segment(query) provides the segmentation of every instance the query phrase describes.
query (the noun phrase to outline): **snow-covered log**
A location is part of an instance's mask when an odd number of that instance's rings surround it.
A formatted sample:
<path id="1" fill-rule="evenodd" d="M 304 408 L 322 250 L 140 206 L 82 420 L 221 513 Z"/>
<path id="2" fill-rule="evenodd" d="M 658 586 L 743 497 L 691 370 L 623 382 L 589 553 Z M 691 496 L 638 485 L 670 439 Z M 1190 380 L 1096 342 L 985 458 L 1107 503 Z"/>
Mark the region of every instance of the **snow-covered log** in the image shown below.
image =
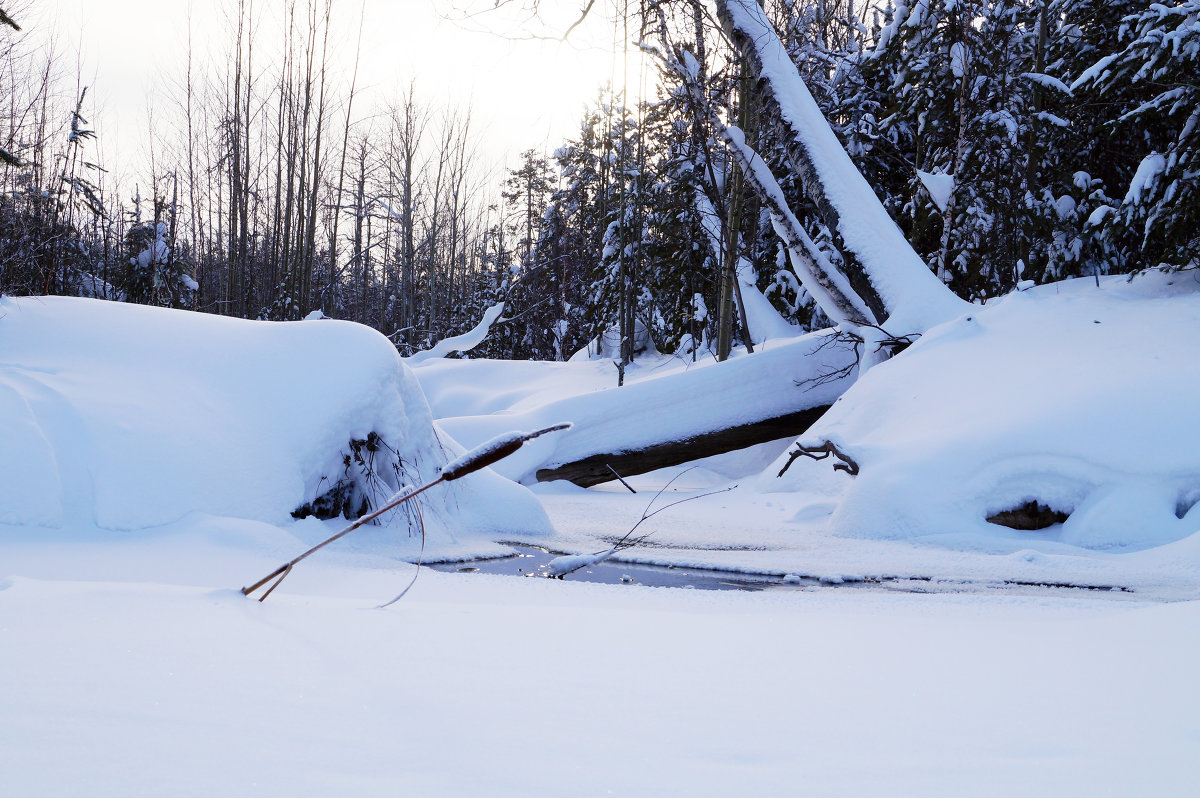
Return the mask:
<path id="1" fill-rule="evenodd" d="M 803 435 L 829 408 L 830 404 L 818 404 L 803 409 L 742 424 L 707 431 L 674 440 L 655 441 L 630 450 L 597 453 L 569 462 L 538 469 L 535 474 L 537 482 L 567 480 L 585 488 L 615 480 L 615 475 L 632 476 L 721 454 L 772 441 Z"/>
<path id="2" fill-rule="evenodd" d="M 916 254 L 849 157 L 827 123 L 757 0 L 716 0 L 718 13 L 735 46 L 759 79 L 766 116 L 779 124 L 788 159 L 816 204 L 841 253 L 849 283 L 893 336 L 918 332 L 967 312 L 968 306 L 941 283 Z"/>
<path id="3" fill-rule="evenodd" d="M 720 364 L 710 361 L 683 371 L 637 381 L 618 389 L 593 390 L 532 405 L 537 395 L 525 396 L 509 411 L 442 417 L 436 423 L 460 444 L 470 448 L 508 429 L 541 427 L 560 421 L 573 421 L 573 429 L 533 441 L 493 467 L 499 474 L 524 483 L 564 478 L 585 486 L 615 479 L 608 466 L 623 474 L 636 474 L 771 440 L 800 435 L 852 384 L 856 372 L 854 350 L 832 340 L 828 330 L 774 343 L 752 356 L 736 357 Z M 420 367 L 418 376 L 433 404 L 463 412 L 469 407 L 462 399 L 462 366 L 451 360 Z"/>

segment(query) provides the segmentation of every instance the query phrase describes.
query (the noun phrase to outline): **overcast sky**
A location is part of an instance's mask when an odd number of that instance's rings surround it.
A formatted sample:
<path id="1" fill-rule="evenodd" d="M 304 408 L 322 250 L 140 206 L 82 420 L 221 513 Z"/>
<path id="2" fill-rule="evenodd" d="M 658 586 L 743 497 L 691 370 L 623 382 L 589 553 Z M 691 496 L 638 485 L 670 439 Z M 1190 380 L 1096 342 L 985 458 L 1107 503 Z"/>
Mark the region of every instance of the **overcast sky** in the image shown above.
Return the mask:
<path id="1" fill-rule="evenodd" d="M 511 160 L 520 150 L 531 147 L 552 151 L 565 137 L 574 135 L 584 107 L 614 72 L 612 49 L 615 24 L 603 14 L 601 1 L 587 22 L 564 44 L 539 41 L 513 41 L 487 31 L 525 32 L 529 27 L 496 15 L 456 22 L 465 6 L 491 5 L 491 0 L 366 0 L 359 85 L 364 109 L 372 100 L 382 102 L 415 77 L 418 93 L 436 106 L 444 99 L 473 107 L 476 124 L 488 133 L 490 157 Z M 227 12 L 232 0 L 41 0 L 20 21 L 58 32 L 62 45 L 80 56 L 85 83 L 90 84 L 97 107 L 95 122 L 103 140 L 106 162 L 144 158 L 149 98 L 165 113 L 164 87 L 184 70 L 189 13 L 197 61 L 206 50 L 218 59 L 230 40 Z M 362 0 L 335 0 L 333 44 L 336 64 L 350 74 Z M 583 0 L 551 0 L 544 5 L 559 16 L 548 21 L 560 34 L 579 13 Z M 266 22 L 258 33 L 263 53 L 281 37 Z M 254 0 L 257 8 L 281 7 L 281 0 Z"/>

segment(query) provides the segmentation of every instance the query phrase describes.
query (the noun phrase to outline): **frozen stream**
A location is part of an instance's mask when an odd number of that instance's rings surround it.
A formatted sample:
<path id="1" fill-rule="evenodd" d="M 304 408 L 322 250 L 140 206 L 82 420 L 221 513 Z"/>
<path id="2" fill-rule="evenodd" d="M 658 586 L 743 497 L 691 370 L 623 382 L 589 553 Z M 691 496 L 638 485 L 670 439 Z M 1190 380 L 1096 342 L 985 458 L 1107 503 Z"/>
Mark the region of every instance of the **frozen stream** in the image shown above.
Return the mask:
<path id="1" fill-rule="evenodd" d="M 820 585 L 819 580 L 794 577 L 783 578 L 764 575 L 703 569 L 637 564 L 609 559 L 568 574 L 565 580 L 619 584 L 638 584 L 646 586 L 718 590 L 741 590 L 758 591 L 770 589 L 798 589 Z M 482 573 L 530 577 L 545 576 L 544 566 L 560 554 L 538 547 L 509 543 L 519 553 L 508 557 L 430 564 L 435 570 L 447 572 Z"/>
<path id="2" fill-rule="evenodd" d="M 1007 594 L 1110 598 L 1138 598 L 1137 594 L 1124 588 L 950 580 L 904 577 L 877 577 L 859 580 L 825 581 L 813 577 L 796 575 L 779 576 L 687 567 L 640 564 L 609 559 L 568 574 L 563 579 L 573 581 L 709 590 L 778 591 L 809 591 L 839 588 L 884 590 L 911 593 L 973 593 L 1002 592 Z M 540 547 L 508 543 L 518 554 L 506 557 L 426 564 L 435 570 L 451 573 L 477 573 L 529 577 L 545 577 L 545 565 L 560 554 Z"/>

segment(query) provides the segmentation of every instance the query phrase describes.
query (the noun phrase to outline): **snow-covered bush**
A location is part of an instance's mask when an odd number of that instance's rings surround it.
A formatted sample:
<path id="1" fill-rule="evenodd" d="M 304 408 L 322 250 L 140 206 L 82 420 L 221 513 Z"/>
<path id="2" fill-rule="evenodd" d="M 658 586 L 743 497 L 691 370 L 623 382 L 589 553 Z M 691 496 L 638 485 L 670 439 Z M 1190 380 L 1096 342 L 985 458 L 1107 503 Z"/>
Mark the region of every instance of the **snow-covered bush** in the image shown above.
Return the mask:
<path id="1" fill-rule="evenodd" d="M 175 207 L 156 199 L 154 203 L 156 211 L 153 219 L 142 219 L 141 200 L 139 196 L 134 199 L 135 205 L 130 217 L 130 226 L 125 236 L 128 264 L 123 277 L 123 299 L 130 302 L 175 307 L 191 306 L 199 285 L 184 269 L 184 265 L 175 249 L 174 232 Z"/>

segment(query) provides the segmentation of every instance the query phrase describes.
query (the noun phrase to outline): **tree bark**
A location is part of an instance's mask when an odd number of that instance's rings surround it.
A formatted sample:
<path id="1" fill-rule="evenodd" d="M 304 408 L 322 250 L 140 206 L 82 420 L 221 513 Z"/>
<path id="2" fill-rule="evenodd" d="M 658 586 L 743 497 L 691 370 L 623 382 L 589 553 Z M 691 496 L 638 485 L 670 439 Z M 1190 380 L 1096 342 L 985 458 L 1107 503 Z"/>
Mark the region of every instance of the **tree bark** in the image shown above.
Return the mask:
<path id="1" fill-rule="evenodd" d="M 628 451 L 595 454 L 575 461 L 537 470 L 536 481 L 568 480 L 584 488 L 614 480 L 613 471 L 627 477 L 771 441 L 800 436 L 828 409 L 829 405 L 817 405 L 791 413 L 711 431 L 688 438 L 658 442 Z"/>

